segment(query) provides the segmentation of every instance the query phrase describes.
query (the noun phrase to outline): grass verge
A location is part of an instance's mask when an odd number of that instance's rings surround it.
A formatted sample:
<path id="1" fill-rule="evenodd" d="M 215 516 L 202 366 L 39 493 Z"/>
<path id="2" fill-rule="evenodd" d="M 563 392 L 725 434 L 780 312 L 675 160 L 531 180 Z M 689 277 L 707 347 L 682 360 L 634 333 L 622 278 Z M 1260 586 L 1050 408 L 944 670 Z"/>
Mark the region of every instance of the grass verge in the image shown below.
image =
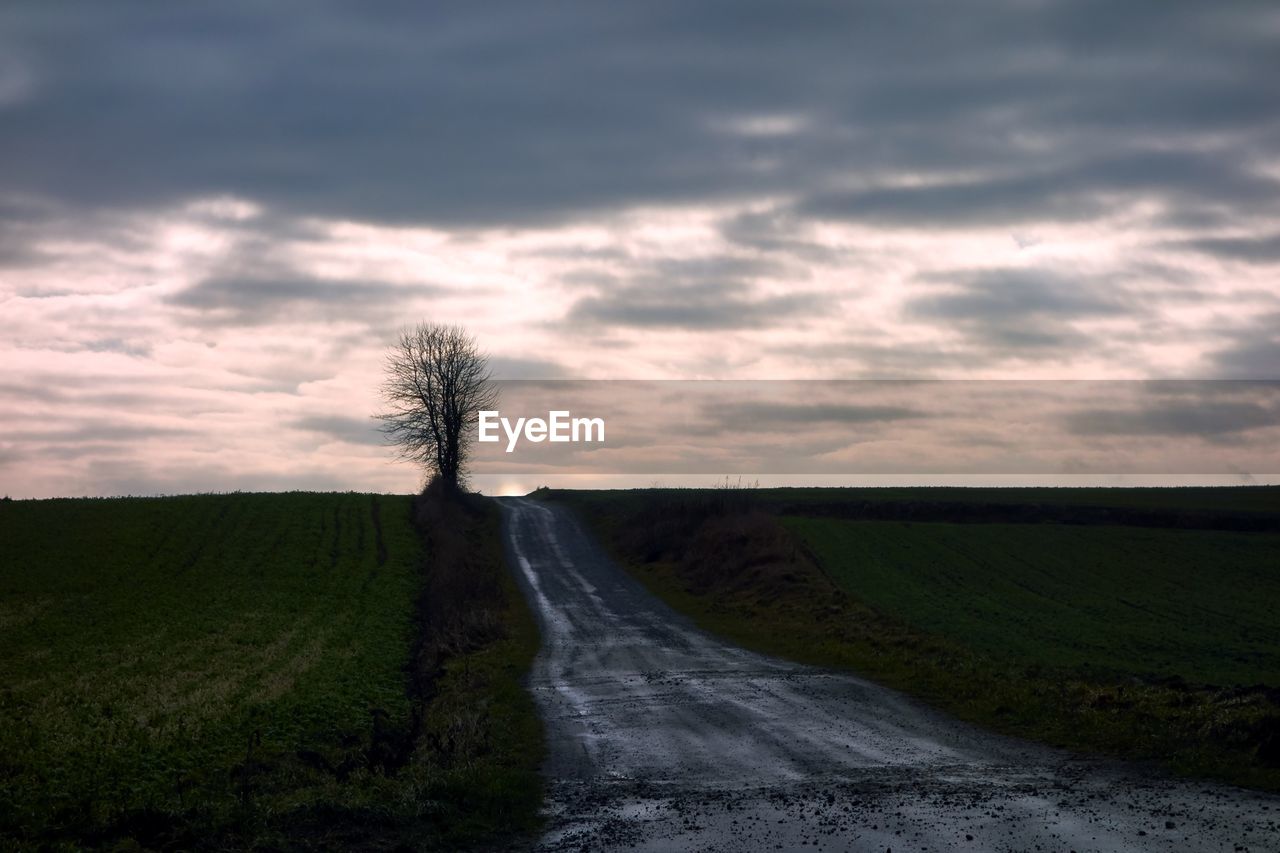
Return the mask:
<path id="1" fill-rule="evenodd" d="M 535 619 L 504 563 L 498 505 L 474 495 L 450 494 L 434 483 L 416 502 L 415 523 L 425 538 L 430 569 L 418 603 L 419 641 L 415 646 L 412 688 L 423 714 L 411 776 L 416 799 L 430 806 L 425 813 L 442 845 L 449 848 L 493 843 L 532 833 L 539 827 L 543 790 L 539 767 L 543 757 L 542 725 L 523 681 L 537 651 L 539 638 Z"/>
<path id="2" fill-rule="evenodd" d="M 748 648 L 810 664 L 846 668 L 910 694 L 959 717 L 1002 732 L 1077 750 L 1159 762 L 1173 772 L 1280 791 L 1280 690 L 1266 683 L 1227 684 L 1195 683 L 1169 671 L 1152 670 L 1147 656 L 1124 662 L 1118 649 L 1103 672 L 1063 663 L 1064 655 L 1046 653 L 1064 637 L 1047 637 L 1041 649 L 1019 637 L 1008 645 L 1022 647 L 1016 654 L 974 641 L 976 635 L 944 622 L 927 631 L 903 616 L 909 610 L 872 606 L 850 581 L 850 567 L 826 565 L 848 542 L 824 542 L 811 526 L 885 523 L 801 519 L 781 521 L 746 494 L 723 491 L 661 493 L 646 501 L 643 495 L 559 492 L 549 495 L 580 510 L 621 562 L 655 593 L 708 630 Z M 983 589 L 989 614 L 1019 617 L 1022 601 L 989 583 Z M 908 531 L 932 527 L 899 523 L 893 531 L 880 530 L 900 552 L 929 544 Z M 1040 548 L 1048 558 L 1054 542 L 1022 530 L 1024 558 L 1036 562 L 1026 548 Z M 1141 566 L 1111 565 L 1137 582 L 1149 573 Z M 970 563 L 990 572 L 988 556 L 970 549 Z M 1230 675 L 1248 674 L 1246 663 L 1237 662 Z M 1038 533 L 1053 536 L 1059 525 L 1042 525 Z M 881 577 L 881 590 L 902 585 Z M 1214 532 L 1214 536 L 1274 535 Z M 1124 537 L 1123 528 L 1108 528 L 1110 535 Z M 1194 538 L 1199 531 L 1169 531 Z M 1123 626 L 1112 626 L 1116 637 L 1123 635 Z M 986 525 L 966 525 L 970 534 Z M 962 595 L 953 606 L 966 608 Z M 1205 648 L 1206 661 L 1216 650 Z"/>

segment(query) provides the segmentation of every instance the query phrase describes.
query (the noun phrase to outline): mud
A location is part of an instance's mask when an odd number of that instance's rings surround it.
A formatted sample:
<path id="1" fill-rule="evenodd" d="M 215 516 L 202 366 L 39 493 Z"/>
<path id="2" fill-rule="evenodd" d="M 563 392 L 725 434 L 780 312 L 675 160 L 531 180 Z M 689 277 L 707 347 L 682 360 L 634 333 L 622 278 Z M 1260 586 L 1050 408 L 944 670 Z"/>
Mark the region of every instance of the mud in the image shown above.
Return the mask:
<path id="1" fill-rule="evenodd" d="M 1280 797 L 1211 784 L 1169 779 L 1149 768 L 1086 758 L 983 732 L 864 679 L 759 656 L 710 637 L 664 605 L 613 563 L 567 509 L 520 498 L 502 500 L 507 554 L 541 623 L 543 641 L 529 683 L 547 727 L 548 824 L 538 850 L 624 850 L 1113 851 L 1280 851 Z"/>

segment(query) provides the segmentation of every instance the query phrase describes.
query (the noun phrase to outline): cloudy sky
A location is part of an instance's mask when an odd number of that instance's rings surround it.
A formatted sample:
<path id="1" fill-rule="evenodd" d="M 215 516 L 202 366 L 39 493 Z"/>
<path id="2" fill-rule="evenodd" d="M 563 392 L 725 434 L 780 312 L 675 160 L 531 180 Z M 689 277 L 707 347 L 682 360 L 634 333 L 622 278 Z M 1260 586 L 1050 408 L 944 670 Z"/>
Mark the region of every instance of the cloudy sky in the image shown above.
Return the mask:
<path id="1" fill-rule="evenodd" d="M 412 489 L 419 474 L 393 462 L 370 427 L 385 348 L 401 325 L 426 319 L 466 324 L 505 377 L 621 379 L 1280 379 L 1280 8 L 1273 2 L 978 0 L 957 11 L 953 2 L 332 3 L 9 2 L 0 7 L 0 490 L 16 496 L 297 488 Z M 1158 415 L 1129 412 L 1125 424 L 1168 435 Z"/>

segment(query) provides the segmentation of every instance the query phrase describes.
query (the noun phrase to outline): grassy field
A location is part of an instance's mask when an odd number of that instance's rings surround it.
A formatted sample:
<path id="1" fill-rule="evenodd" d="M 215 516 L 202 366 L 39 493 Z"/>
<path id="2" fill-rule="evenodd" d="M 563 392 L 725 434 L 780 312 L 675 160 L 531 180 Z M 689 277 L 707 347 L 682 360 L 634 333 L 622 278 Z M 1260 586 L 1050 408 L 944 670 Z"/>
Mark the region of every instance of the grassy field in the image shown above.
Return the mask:
<path id="1" fill-rule="evenodd" d="M 813 664 L 849 668 L 990 728 L 1071 748 L 1160 761 L 1174 771 L 1280 791 L 1280 618 L 1269 604 L 1280 595 L 1280 534 L 1269 532 L 1277 489 L 1209 491 L 1070 490 L 1067 505 L 1090 508 L 1069 524 L 992 521 L 956 523 L 944 519 L 976 516 L 947 506 L 960 490 L 896 490 L 875 500 L 912 506 L 911 521 L 857 518 L 870 501 L 861 493 L 833 512 L 837 492 L 864 493 L 871 490 L 678 490 L 541 493 L 579 508 L 621 559 L 651 589 L 707 629 L 751 648 Z M 1181 528 L 1187 514 L 1226 508 L 1262 515 L 1264 532 Z M 1097 523 L 1096 507 L 1178 510 L 1178 514 L 1141 517 L 1168 520 L 1170 528 Z M 1000 497 L 1013 518 L 1027 518 L 1016 496 L 1043 501 L 1046 490 L 1012 490 Z M 809 517 L 795 495 L 812 495 L 820 510 Z M 993 503 L 986 490 L 978 490 L 979 504 Z"/>
<path id="2" fill-rule="evenodd" d="M 470 566 L 489 572 L 493 631 L 450 650 L 435 638 L 428 669 L 414 666 L 432 632 L 419 599 L 442 569 L 413 523 L 413 497 L 293 493 L 214 495 L 150 499 L 20 501 L 0 503 L 0 840 L 72 848 L 117 846 L 230 848 L 331 846 L 380 847 L 409 834 L 423 843 L 458 843 L 529 825 L 536 810 L 538 734 L 532 708 L 519 689 L 519 678 L 536 648 L 536 630 L 498 561 Z M 464 528 L 480 542 L 493 538 L 496 516 L 480 513 Z M 463 709 L 490 709 L 470 731 L 458 734 Z"/>
<path id="3" fill-rule="evenodd" d="M 1050 666 L 1092 669 L 1103 675 L 1178 676 L 1187 681 L 1225 686 L 1261 683 L 1280 686 L 1280 621 L 1273 602 L 1280 601 L 1280 534 L 1094 526 L 865 522 L 787 517 L 783 522 L 809 545 L 837 584 L 862 602 L 919 630 L 958 640 L 981 654 Z"/>

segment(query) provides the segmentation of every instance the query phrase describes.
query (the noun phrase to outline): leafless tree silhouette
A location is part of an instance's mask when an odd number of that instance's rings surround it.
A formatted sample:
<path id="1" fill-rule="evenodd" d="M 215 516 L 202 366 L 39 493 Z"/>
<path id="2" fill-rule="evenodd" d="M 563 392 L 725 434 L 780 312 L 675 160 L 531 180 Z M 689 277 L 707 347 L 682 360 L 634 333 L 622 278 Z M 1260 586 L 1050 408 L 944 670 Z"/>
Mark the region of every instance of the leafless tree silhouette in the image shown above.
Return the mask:
<path id="1" fill-rule="evenodd" d="M 481 353 L 473 337 L 459 326 L 423 323 L 404 331 L 388 353 L 382 394 L 389 408 L 378 416 L 389 442 L 398 447 L 402 458 L 420 463 L 450 487 L 456 487 L 465 482 L 466 464 L 479 411 L 497 407 L 497 389 L 493 386 L 486 356 Z"/>

